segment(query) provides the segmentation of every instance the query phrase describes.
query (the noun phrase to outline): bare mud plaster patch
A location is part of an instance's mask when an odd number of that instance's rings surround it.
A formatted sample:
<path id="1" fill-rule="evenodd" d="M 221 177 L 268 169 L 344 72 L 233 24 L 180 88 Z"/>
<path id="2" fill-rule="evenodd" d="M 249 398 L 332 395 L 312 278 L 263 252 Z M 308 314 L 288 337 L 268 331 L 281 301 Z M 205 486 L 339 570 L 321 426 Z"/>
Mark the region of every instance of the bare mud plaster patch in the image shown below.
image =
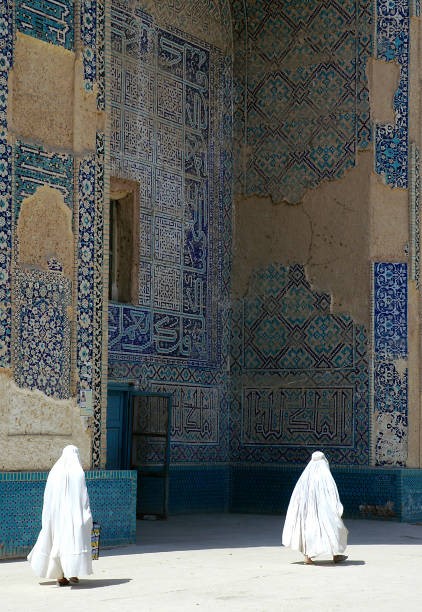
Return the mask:
<path id="1" fill-rule="evenodd" d="M 44 270 L 48 270 L 48 260 L 53 257 L 62 264 L 63 272 L 68 278 L 73 279 L 74 259 L 74 244 L 72 228 L 72 212 L 65 203 L 61 192 L 49 186 L 45 185 L 38 188 L 35 194 L 23 200 L 21 207 L 17 225 L 17 233 L 19 245 L 19 263 L 23 266 L 32 266 Z"/>
<path id="2" fill-rule="evenodd" d="M 58 150 L 71 149 L 73 145 L 73 112 L 74 68 L 75 54 L 60 46 L 47 43 L 17 32 L 14 55 L 14 65 L 9 76 L 10 99 L 8 120 L 11 132 L 23 140 L 38 141 Z"/>
<path id="3" fill-rule="evenodd" d="M 403 358 L 399 358 L 394 360 L 394 366 L 399 376 L 402 381 L 405 379 L 407 373 L 408 367 L 408 361 Z"/>
<path id="4" fill-rule="evenodd" d="M 75 407 L 70 404 L 68 400 L 61 400 L 51 401 L 48 397 L 37 391 L 31 391 L 31 405 L 22 407 L 22 400 L 28 397 L 21 392 L 10 397 L 10 403 L 8 419 L 8 436 L 29 434 L 36 435 L 46 435 L 71 436 L 72 432 L 72 417 Z"/>
<path id="5" fill-rule="evenodd" d="M 255 197 L 236 199 L 235 206 L 233 274 L 233 297 L 240 297 L 247 292 L 249 279 L 255 270 L 277 262 L 286 265 L 297 263 L 305 266 L 307 275 L 315 291 L 322 291 L 332 294 L 332 311 L 350 314 L 356 322 L 369 326 L 369 308 L 370 272 L 369 249 L 370 235 L 369 220 L 370 176 L 373 169 L 373 157 L 371 153 L 365 152 L 358 155 L 356 166 L 337 180 L 323 183 L 306 193 L 301 203 L 294 206 L 286 203 L 274 204 L 269 198 Z"/>
<path id="6" fill-rule="evenodd" d="M 97 110 L 97 92 L 98 88 L 96 83 L 92 91 L 86 91 L 84 87 L 83 65 L 82 60 L 79 56 L 75 62 L 74 119 L 73 149 L 76 154 L 82 155 L 87 152 L 95 151 L 96 145 L 96 136 L 97 130 L 104 131 L 105 127 L 105 113 Z"/>
<path id="7" fill-rule="evenodd" d="M 391 260 L 401 261 L 406 258 L 405 251 L 406 245 L 409 239 L 409 195 L 408 190 L 391 187 L 385 184 L 383 177 L 372 171 L 370 175 L 370 198 L 369 202 L 370 216 L 370 232 L 371 238 L 369 244 L 371 261 L 386 261 Z"/>
<path id="8" fill-rule="evenodd" d="M 370 94 L 370 115 L 372 120 L 378 123 L 395 123 L 395 113 L 393 105 L 395 94 L 399 85 L 400 77 L 400 66 L 394 62 L 388 62 L 379 59 L 369 58 L 366 68 Z"/>
<path id="9" fill-rule="evenodd" d="M 12 380 L 10 370 L 0 370 L 0 470 L 49 470 L 53 464 L 59 457 L 64 446 L 68 444 L 74 444 L 79 447 L 84 468 L 90 467 L 91 454 L 91 436 L 85 425 L 84 420 L 80 415 L 80 410 L 76 403 L 75 399 L 65 400 L 57 400 L 46 396 L 42 392 L 19 388 Z"/>

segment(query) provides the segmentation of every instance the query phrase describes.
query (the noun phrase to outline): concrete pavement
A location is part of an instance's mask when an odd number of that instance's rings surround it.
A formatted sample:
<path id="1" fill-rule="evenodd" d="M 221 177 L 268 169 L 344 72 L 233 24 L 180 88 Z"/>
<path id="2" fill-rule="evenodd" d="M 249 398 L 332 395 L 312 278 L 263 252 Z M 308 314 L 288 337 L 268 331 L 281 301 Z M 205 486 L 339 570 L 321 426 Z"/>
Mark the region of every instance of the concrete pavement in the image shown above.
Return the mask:
<path id="1" fill-rule="evenodd" d="M 339 566 L 325 560 L 314 566 L 304 566 L 300 554 L 280 546 L 282 518 L 276 516 L 223 514 L 209 515 L 175 516 L 166 521 L 142 521 L 138 523 L 138 544 L 127 547 L 101 551 L 100 559 L 94 562 L 94 575 L 83 580 L 76 586 L 59 588 L 51 581 L 36 578 L 26 561 L 0 561 L 0 611 L 5 612 L 86 612 L 158 612 L 223 611 L 238 612 L 355 611 L 410 612 L 422 610 L 422 525 L 362 520 L 345 520 L 349 533 L 348 560 Z"/>

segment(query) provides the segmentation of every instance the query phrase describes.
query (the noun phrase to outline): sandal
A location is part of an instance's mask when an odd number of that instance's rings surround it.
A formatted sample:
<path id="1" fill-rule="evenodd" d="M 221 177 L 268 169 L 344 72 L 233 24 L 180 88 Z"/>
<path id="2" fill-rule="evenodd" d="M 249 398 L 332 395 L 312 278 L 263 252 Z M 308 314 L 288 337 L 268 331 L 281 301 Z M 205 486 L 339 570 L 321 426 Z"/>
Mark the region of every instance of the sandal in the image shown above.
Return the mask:
<path id="1" fill-rule="evenodd" d="M 68 586 L 70 583 L 68 579 L 64 577 L 57 579 L 57 584 L 59 587 Z"/>
<path id="2" fill-rule="evenodd" d="M 349 556 L 343 555 L 334 555 L 333 560 L 334 563 L 340 563 L 345 561 L 348 557 Z"/>
<path id="3" fill-rule="evenodd" d="M 305 556 L 304 564 L 309 565 L 313 565 L 314 563 L 312 559 L 313 558 L 311 558 L 307 556 Z"/>

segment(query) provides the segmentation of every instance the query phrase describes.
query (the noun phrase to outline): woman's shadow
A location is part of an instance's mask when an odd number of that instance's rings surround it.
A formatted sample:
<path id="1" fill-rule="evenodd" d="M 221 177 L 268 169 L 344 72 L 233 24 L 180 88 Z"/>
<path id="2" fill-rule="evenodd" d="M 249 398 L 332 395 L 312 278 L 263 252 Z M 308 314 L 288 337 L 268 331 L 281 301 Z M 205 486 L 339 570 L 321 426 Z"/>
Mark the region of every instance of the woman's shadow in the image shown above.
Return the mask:
<path id="1" fill-rule="evenodd" d="M 68 585 L 68 588 L 77 589 L 85 589 L 100 588 L 119 585 L 120 584 L 124 584 L 129 582 L 133 579 L 128 578 L 124 579 L 91 579 L 82 579 L 78 584 L 74 584 Z M 57 581 L 49 581 L 47 582 L 41 582 L 40 585 L 43 586 L 48 586 L 55 585 Z"/>

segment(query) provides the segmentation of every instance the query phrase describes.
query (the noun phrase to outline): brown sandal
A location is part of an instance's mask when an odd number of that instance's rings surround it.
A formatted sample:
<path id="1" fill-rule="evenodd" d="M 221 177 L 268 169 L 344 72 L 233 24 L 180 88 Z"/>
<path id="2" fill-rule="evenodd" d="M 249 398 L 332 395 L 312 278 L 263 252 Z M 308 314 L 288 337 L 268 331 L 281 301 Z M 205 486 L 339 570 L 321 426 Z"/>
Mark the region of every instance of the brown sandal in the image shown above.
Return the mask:
<path id="1" fill-rule="evenodd" d="M 70 583 L 68 579 L 64 577 L 57 579 L 57 585 L 61 587 L 66 586 L 68 586 Z"/>

